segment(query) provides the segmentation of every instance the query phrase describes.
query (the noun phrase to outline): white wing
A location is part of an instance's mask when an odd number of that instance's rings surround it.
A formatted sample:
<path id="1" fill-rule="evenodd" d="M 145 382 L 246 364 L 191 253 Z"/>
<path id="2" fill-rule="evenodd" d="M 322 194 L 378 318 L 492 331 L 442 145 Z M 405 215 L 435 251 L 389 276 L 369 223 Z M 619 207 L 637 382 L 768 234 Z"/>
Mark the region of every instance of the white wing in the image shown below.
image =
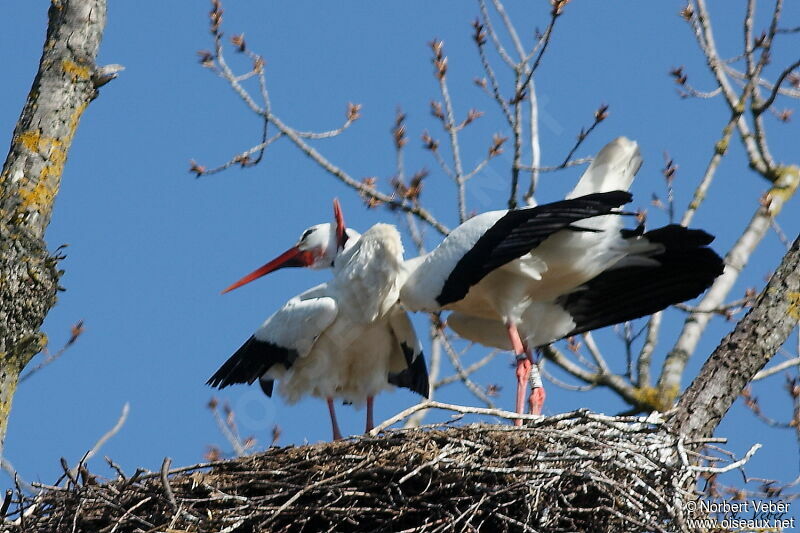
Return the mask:
<path id="1" fill-rule="evenodd" d="M 267 319 L 264 323 L 222 366 L 209 380 L 207 384 L 220 388 L 237 383 L 252 383 L 277 364 L 288 370 L 298 358 L 307 356 L 318 338 L 334 321 L 338 313 L 337 305 L 335 299 L 325 295 L 328 286 L 323 284 L 289 300 L 283 307 Z"/>

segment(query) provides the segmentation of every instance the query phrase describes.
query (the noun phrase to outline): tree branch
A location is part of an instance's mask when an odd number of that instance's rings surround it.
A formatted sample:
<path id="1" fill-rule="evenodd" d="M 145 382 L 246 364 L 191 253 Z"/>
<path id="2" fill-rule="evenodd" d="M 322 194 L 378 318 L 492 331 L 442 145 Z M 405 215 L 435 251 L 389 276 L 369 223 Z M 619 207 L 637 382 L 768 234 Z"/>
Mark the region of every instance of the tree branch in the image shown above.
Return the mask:
<path id="1" fill-rule="evenodd" d="M 800 238 L 797 238 L 751 310 L 723 340 L 704 365 L 700 373 L 680 398 L 675 416 L 669 421 L 671 426 L 689 438 L 703 438 L 711 435 L 718 424 L 745 386 L 767 363 L 788 337 L 800 318 Z"/>
<path id="2" fill-rule="evenodd" d="M 57 258 L 51 257 L 42 238 L 50 219 L 54 201 L 59 189 L 65 163 L 81 117 L 88 105 L 97 95 L 97 88 L 113 79 L 121 67 L 107 68 L 97 67 L 95 60 L 106 21 L 106 0 L 52 0 L 48 13 L 48 29 L 38 71 L 14 131 L 9 152 L 0 174 L 0 240 L 4 245 L 0 260 L 0 402 L 0 448 L 5 435 L 7 420 L 20 373 L 34 355 L 44 347 L 47 338 L 38 331 L 46 314 L 55 303 L 58 280 Z"/>

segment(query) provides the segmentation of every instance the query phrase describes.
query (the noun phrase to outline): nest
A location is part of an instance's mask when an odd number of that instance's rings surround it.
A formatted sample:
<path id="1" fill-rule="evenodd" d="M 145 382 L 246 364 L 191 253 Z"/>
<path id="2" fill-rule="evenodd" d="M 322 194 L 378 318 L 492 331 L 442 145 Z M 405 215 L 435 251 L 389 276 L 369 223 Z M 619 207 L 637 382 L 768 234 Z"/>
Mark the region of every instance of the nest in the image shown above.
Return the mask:
<path id="1" fill-rule="evenodd" d="M 608 417 L 581 411 L 536 420 L 521 428 L 505 425 L 431 426 L 308 446 L 277 448 L 242 458 L 168 471 L 168 460 L 161 472 L 139 472 L 100 484 L 87 474 L 24 500 L 7 518 L 4 531 L 46 532 L 61 531 L 116 533 L 158 531 L 246 533 L 261 531 L 309 532 L 326 531 L 391 532 L 481 531 L 692 531 L 682 514 L 685 501 L 696 497 L 692 491 L 698 468 L 689 464 L 683 440 L 650 419 Z"/>

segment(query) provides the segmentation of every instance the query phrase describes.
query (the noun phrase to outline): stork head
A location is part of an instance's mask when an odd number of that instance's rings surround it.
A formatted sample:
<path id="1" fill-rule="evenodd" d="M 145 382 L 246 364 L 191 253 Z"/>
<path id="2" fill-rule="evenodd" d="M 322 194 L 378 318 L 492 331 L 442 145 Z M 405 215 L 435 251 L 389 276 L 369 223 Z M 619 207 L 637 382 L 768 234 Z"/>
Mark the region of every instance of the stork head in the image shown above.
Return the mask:
<path id="1" fill-rule="evenodd" d="M 346 227 L 338 199 L 334 199 L 334 211 L 335 223 L 325 223 L 312 226 L 305 230 L 296 244 L 275 258 L 225 289 L 221 293 L 226 293 L 265 275 L 277 270 L 290 267 L 304 267 L 314 269 L 331 268 L 338 253 L 347 249 L 357 240 L 360 235 L 357 231 Z"/>

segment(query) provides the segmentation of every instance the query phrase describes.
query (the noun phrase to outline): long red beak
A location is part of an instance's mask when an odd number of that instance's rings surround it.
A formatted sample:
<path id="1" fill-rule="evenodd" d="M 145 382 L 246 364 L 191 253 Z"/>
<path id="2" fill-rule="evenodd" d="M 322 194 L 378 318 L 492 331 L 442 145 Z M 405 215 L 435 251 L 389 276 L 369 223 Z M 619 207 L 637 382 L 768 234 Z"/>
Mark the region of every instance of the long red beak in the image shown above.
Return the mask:
<path id="1" fill-rule="evenodd" d="M 292 247 L 271 261 L 242 278 L 224 290 L 223 289 L 222 294 L 229 292 L 256 279 L 276 270 L 289 267 L 306 267 L 311 265 L 314 261 L 313 254 L 307 251 L 301 251 L 296 247 Z"/>
<path id="2" fill-rule="evenodd" d="M 336 224 L 336 230 L 337 246 L 339 250 L 343 249 L 347 240 L 346 230 L 346 226 L 340 204 L 336 197 L 333 201 L 333 205 Z"/>

